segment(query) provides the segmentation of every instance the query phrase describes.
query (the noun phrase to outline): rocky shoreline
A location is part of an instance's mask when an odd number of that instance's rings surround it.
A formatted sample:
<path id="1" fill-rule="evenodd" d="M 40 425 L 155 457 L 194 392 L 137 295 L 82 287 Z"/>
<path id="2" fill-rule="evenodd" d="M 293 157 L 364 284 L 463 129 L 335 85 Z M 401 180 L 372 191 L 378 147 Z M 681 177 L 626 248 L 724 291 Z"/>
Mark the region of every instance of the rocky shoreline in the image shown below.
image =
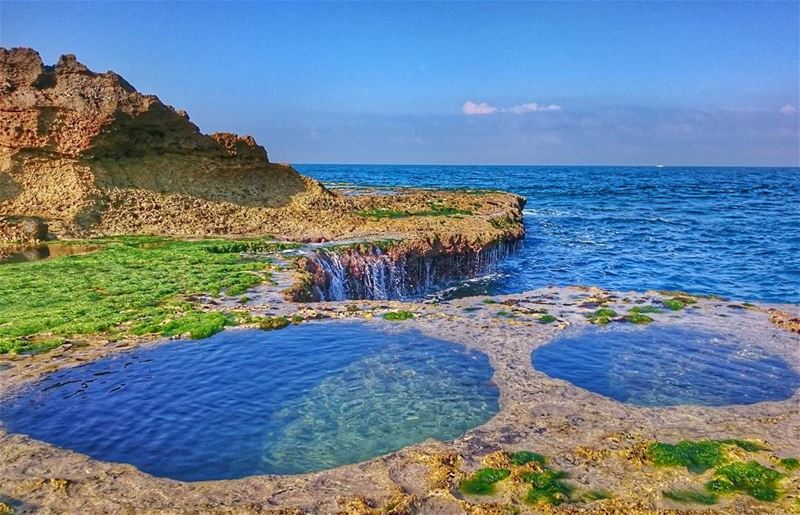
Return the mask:
<path id="1" fill-rule="evenodd" d="M 128 465 L 105 463 L 19 435 L 2 433 L 0 440 L 2 491 L 18 512 L 53 513 L 76 511 L 104 512 L 323 513 L 479 513 L 504 513 L 531 508 L 505 493 L 486 499 L 461 495 L 457 483 L 499 451 L 533 450 L 550 457 L 551 463 L 567 473 L 577 489 L 599 489 L 613 493 L 612 499 L 564 504 L 547 511 L 570 513 L 648 513 L 693 512 L 690 508 L 663 497 L 664 490 L 698 483 L 698 478 L 684 470 L 652 467 L 642 453 L 648 442 L 693 439 L 746 439 L 765 443 L 770 450 L 758 458 L 768 464 L 777 457 L 800 455 L 796 435 L 800 433 L 800 393 L 785 401 L 721 407 L 680 406 L 651 409 L 620 403 L 547 376 L 530 367 L 530 352 L 568 328 L 587 327 L 598 304 L 623 312 L 638 304 L 667 302 L 672 296 L 664 293 L 607 292 L 592 288 L 545 288 L 513 296 L 466 298 L 434 304 L 366 300 L 309 304 L 279 301 L 265 291 L 247 306 L 254 314 L 291 317 L 311 323 L 335 323 L 339 319 L 361 318 L 388 331 L 416 328 L 431 336 L 457 342 L 487 354 L 495 370 L 494 381 L 501 391 L 501 410 L 493 419 L 452 442 L 424 442 L 380 458 L 317 473 L 294 476 L 258 476 L 239 480 L 185 483 L 149 476 Z M 800 369 L 799 336 L 772 324 L 766 307 L 741 304 L 715 298 L 697 298 L 689 309 L 653 315 L 655 325 L 696 327 L 736 334 L 787 360 L 795 369 Z M 100 339 L 88 345 L 59 349 L 47 354 L 13 359 L 3 372 L 2 395 L 44 374 L 142 345 L 155 345 L 164 339 L 148 338 L 111 342 Z M 776 503 L 762 503 L 744 495 L 727 497 L 709 511 L 732 513 L 789 513 L 796 507 L 800 477 L 795 471 L 783 481 L 783 496 Z M 382 314 L 407 309 L 414 317 L 401 323 L 384 320 Z M 553 323 L 542 323 L 543 312 L 556 318 Z"/>
<path id="2" fill-rule="evenodd" d="M 740 439 L 759 443 L 757 451 L 738 450 L 739 456 L 776 467 L 782 457 L 800 457 L 800 392 L 785 401 L 716 407 L 681 406 L 648 408 L 617 402 L 540 373 L 531 366 L 531 352 L 564 332 L 599 324 L 651 323 L 655 326 L 698 327 L 738 336 L 800 368 L 797 306 L 762 306 L 672 292 L 613 292 L 581 287 L 548 288 L 508 296 L 463 298 L 444 302 L 404 302 L 450 282 L 480 274 L 509 253 L 524 236 L 523 197 L 504 192 L 357 189 L 334 191 L 286 166 L 273 163 L 253 138 L 224 133 L 203 135 L 185 113 L 139 92 L 114 72 L 94 73 L 69 54 L 50 67 L 31 49 L 0 50 L 0 242 L 55 239 L 57 245 L 89 244 L 89 256 L 74 257 L 92 288 L 64 279 L 75 270 L 55 266 L 63 308 L 13 330 L 13 316 L 0 326 L 0 396 L 10 395 L 48 373 L 187 334 L 200 338 L 231 324 L 277 330 L 291 323 L 334 324 L 341 319 L 362 319 L 387 332 L 412 328 L 487 354 L 500 392 L 500 410 L 494 418 L 451 442 L 426 441 L 369 461 L 310 474 L 188 483 L 150 476 L 129 465 L 104 462 L 0 429 L 0 512 L 29 513 L 504 513 L 537 512 L 590 513 L 665 513 L 694 511 L 663 493 L 707 480 L 680 468 L 656 468 L 645 451 L 652 442 L 691 439 Z M 493 496 L 480 497 L 463 494 L 458 484 L 481 466 L 506 466 L 515 450 L 546 454 L 551 466 L 567 473 L 575 498 L 559 506 L 526 504 L 511 480 Z M 798 470 L 781 475 L 781 497 L 772 503 L 744 495 L 728 495 L 702 510 L 732 513 L 787 513 L 800 509 Z M 32 272 L 5 295 L 17 294 L 16 317 L 24 319 L 27 297 L 51 290 Z M 117 298 L 145 291 L 144 280 L 153 291 L 120 308 Z M 653 304 L 668 308 L 645 314 L 633 308 Z M 118 312 L 135 304 L 142 310 L 125 318 Z"/>

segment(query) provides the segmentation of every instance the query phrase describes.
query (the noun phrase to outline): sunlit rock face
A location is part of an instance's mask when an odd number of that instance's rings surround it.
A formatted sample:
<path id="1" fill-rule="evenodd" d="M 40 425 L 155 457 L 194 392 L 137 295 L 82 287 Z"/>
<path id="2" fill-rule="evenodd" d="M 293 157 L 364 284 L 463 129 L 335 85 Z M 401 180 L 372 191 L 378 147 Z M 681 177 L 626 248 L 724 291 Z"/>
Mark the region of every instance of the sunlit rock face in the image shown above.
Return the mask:
<path id="1" fill-rule="evenodd" d="M 65 55 L 53 66 L 44 65 L 38 53 L 30 48 L 0 49 L 0 215 L 34 217 L 43 220 L 56 235 L 67 236 L 115 232 L 146 232 L 199 234 L 252 231 L 269 219 L 270 213 L 247 214 L 242 208 L 279 208 L 288 205 L 292 196 L 305 193 L 325 196 L 326 192 L 316 182 L 303 177 L 288 166 L 269 164 L 266 150 L 251 137 L 226 133 L 202 134 L 186 113 L 162 103 L 156 96 L 142 94 L 115 72 L 93 73 L 72 55 Z"/>

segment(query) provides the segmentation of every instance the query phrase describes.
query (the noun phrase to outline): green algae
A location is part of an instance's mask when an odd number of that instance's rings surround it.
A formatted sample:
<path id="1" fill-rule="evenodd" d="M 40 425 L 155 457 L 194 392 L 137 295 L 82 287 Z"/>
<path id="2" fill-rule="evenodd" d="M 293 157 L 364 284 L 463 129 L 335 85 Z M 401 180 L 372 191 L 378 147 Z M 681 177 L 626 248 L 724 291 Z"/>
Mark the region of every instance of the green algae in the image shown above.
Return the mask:
<path id="1" fill-rule="evenodd" d="M 800 460 L 796 458 L 783 458 L 779 460 L 779 465 L 788 471 L 793 471 L 800 468 Z"/>
<path id="2" fill-rule="evenodd" d="M 290 324 L 289 320 L 282 316 L 268 317 L 261 317 L 257 318 L 257 324 L 260 329 L 268 331 L 271 330 L 281 329 L 286 327 Z"/>
<path id="3" fill-rule="evenodd" d="M 559 471 L 548 470 L 540 472 L 527 472 L 521 475 L 523 480 L 531 485 L 525 499 L 528 503 L 535 504 L 543 503 L 553 505 L 558 505 L 569 501 L 573 489 L 562 480 L 568 476 L 565 472 Z"/>
<path id="4" fill-rule="evenodd" d="M 181 336 L 187 334 L 193 339 L 201 339 L 206 338 L 221 331 L 227 325 L 233 325 L 233 318 L 221 312 L 215 312 L 189 311 L 179 317 L 164 324 L 161 329 L 161 334 L 165 336 Z"/>
<path id="5" fill-rule="evenodd" d="M 512 464 L 516 466 L 523 466 L 531 463 L 535 463 L 543 467 L 546 465 L 546 457 L 538 453 L 530 451 L 518 451 L 509 454 L 509 458 Z"/>
<path id="6" fill-rule="evenodd" d="M 650 304 L 647 305 L 635 306 L 629 309 L 630 313 L 645 314 L 655 314 L 662 313 L 662 310 L 656 306 Z"/>
<path id="7" fill-rule="evenodd" d="M 153 333 L 173 335 L 183 331 L 201 338 L 229 324 L 217 315 L 203 315 L 193 296 L 204 294 L 216 297 L 222 294 L 239 296 L 248 289 L 269 280 L 269 258 L 265 256 L 245 258 L 230 248 L 238 242 L 231 240 L 199 240 L 185 241 L 156 237 L 123 236 L 89 240 L 81 243 L 99 246 L 96 252 L 25 263 L 3 264 L 0 271 L 0 353 L 40 352 L 56 346 L 38 344 L 43 339 L 62 342 L 79 335 L 104 334 L 112 338 Z M 215 252 L 223 248 L 232 252 Z M 251 240 L 242 245 L 253 245 Z"/>
<path id="8" fill-rule="evenodd" d="M 495 491 L 495 483 L 509 477 L 511 473 L 510 470 L 502 468 L 481 468 L 476 471 L 466 479 L 459 484 L 459 488 L 463 493 L 475 495 L 492 495 Z"/>
<path id="9" fill-rule="evenodd" d="M 610 491 L 604 490 L 590 490 L 583 493 L 579 496 L 579 499 L 585 502 L 589 502 L 608 499 L 611 499 L 615 496 Z"/>
<path id="10" fill-rule="evenodd" d="M 209 244 L 206 248 L 209 252 L 221 254 L 232 253 L 272 253 L 299 248 L 301 245 L 295 243 L 285 242 L 275 242 L 262 239 L 254 240 L 227 241 Z"/>
<path id="11" fill-rule="evenodd" d="M 553 470 L 547 466 L 547 458 L 543 455 L 535 452 L 523 450 L 505 453 L 511 468 L 481 468 L 459 483 L 459 489 L 462 493 L 477 495 L 490 495 L 495 493 L 497 483 L 513 476 L 510 482 L 515 485 L 529 486 L 524 498 L 528 504 L 537 505 L 558 505 L 572 501 L 574 488 L 563 480 L 569 476 L 566 472 Z M 613 494 L 604 490 L 589 490 L 574 499 L 587 502 L 611 498 Z"/>
<path id="12" fill-rule="evenodd" d="M 383 314 L 383 318 L 387 320 L 394 321 L 402 321 L 414 318 L 414 315 L 412 312 L 405 310 L 397 310 L 399 311 L 394 311 Z"/>
<path id="13" fill-rule="evenodd" d="M 687 305 L 679 299 L 672 299 L 667 299 L 663 301 L 664 307 L 670 310 L 674 311 L 678 311 L 683 309 Z"/>
<path id="14" fill-rule="evenodd" d="M 463 308 L 463 311 L 468 312 L 473 312 L 481 310 L 482 308 L 478 306 L 470 306 L 472 307 L 467 307 Z"/>
<path id="15" fill-rule="evenodd" d="M 629 322 L 635 324 L 648 324 L 654 322 L 653 318 L 650 317 L 644 314 L 636 313 L 635 312 L 625 316 L 624 319 Z"/>
<path id="16" fill-rule="evenodd" d="M 376 249 L 383 251 L 386 251 L 393 247 L 402 243 L 402 240 L 396 239 L 383 239 L 379 240 L 374 240 L 328 245 L 324 246 L 325 250 L 335 252 L 356 252 L 362 254 L 370 253 Z"/>
<path id="17" fill-rule="evenodd" d="M 492 227 L 499 230 L 506 230 L 518 225 L 518 222 L 507 216 L 503 216 L 505 217 L 501 217 L 490 219 L 489 222 Z"/>
<path id="18" fill-rule="evenodd" d="M 550 314 L 544 314 L 538 318 L 538 322 L 544 324 L 548 324 L 554 322 L 558 320 L 557 317 L 554 316 Z"/>
<path id="19" fill-rule="evenodd" d="M 483 304 L 497 304 L 497 301 L 496 301 L 492 299 L 487 299 L 489 298 L 482 300 Z"/>
<path id="20" fill-rule="evenodd" d="M 405 218 L 411 215 L 406 211 L 401 211 L 382 208 L 378 208 L 371 210 L 361 210 L 356 213 L 363 218 L 367 218 L 375 220 L 392 219 Z"/>
<path id="21" fill-rule="evenodd" d="M 692 504 L 713 505 L 718 502 L 718 497 L 716 494 L 692 489 L 678 489 L 663 492 L 664 497 L 676 502 L 686 504 Z"/>
<path id="22" fill-rule="evenodd" d="M 515 316 L 513 313 L 502 310 L 496 313 L 496 316 L 499 317 L 510 318 L 514 318 Z"/>
<path id="23" fill-rule="evenodd" d="M 465 215 L 473 215 L 472 211 L 453 208 L 435 202 L 429 204 L 429 210 L 415 211 L 396 210 L 385 208 L 378 208 L 370 210 L 361 210 L 356 213 L 363 218 L 371 219 L 377 221 L 385 219 L 398 219 L 410 217 L 442 216 Z"/>
<path id="24" fill-rule="evenodd" d="M 658 442 L 651 443 L 647 449 L 647 457 L 657 466 L 685 466 L 691 473 L 701 473 L 725 463 L 728 458 L 724 446 L 721 442 L 712 440 L 702 440 L 698 441 L 682 441 L 674 445 Z"/>
<path id="25" fill-rule="evenodd" d="M 706 484 L 706 490 L 716 494 L 746 493 L 758 500 L 770 502 L 777 500 L 780 495 L 778 488 L 778 483 L 785 475 L 773 469 L 763 466 L 759 462 L 751 460 L 746 462 L 734 462 L 717 469 L 714 474 L 714 478 Z"/>
<path id="26" fill-rule="evenodd" d="M 736 446 L 748 452 L 757 452 L 761 451 L 770 450 L 770 448 L 760 443 L 748 440 L 734 439 L 724 439 L 718 441 L 723 444 Z"/>
<path id="27" fill-rule="evenodd" d="M 665 308 L 673 311 L 677 311 L 681 310 L 690 305 L 698 303 L 697 301 L 693 296 L 680 292 L 676 292 L 671 298 L 663 300 L 662 303 Z"/>
<path id="28" fill-rule="evenodd" d="M 592 313 L 586 316 L 591 323 L 599 325 L 605 325 L 609 323 L 613 317 L 617 317 L 617 313 L 613 309 L 607 308 L 599 308 Z"/>

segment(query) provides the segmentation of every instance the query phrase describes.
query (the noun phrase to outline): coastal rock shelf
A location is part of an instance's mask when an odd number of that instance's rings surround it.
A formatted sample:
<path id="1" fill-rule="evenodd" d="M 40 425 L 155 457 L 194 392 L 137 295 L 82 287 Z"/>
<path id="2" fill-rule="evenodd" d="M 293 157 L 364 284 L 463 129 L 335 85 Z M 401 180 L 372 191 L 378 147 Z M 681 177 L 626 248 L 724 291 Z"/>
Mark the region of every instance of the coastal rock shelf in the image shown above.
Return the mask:
<path id="1" fill-rule="evenodd" d="M 516 480 L 543 462 L 543 474 L 556 474 L 559 505 L 546 507 L 550 512 L 659 513 L 694 509 L 691 499 L 718 503 L 711 508 L 726 513 L 791 513 L 797 496 L 800 418 L 800 392 L 786 388 L 800 370 L 800 336 L 771 321 L 769 307 L 673 292 L 611 292 L 593 288 L 544 288 L 510 296 L 457 298 L 434 304 L 360 300 L 306 304 L 254 298 L 245 308 L 259 322 L 299 323 L 267 334 L 243 329 L 227 330 L 205 341 L 160 343 L 148 337 L 61 347 L 42 355 L 9 359 L 0 370 L 0 396 L 17 395 L 21 404 L 3 402 L 5 414 L 18 409 L 22 418 L 5 417 L 0 440 L 0 489 L 19 511 L 117 512 L 142 510 L 191 511 L 225 510 L 254 513 L 278 509 L 291 513 L 372 513 L 370 509 L 398 513 L 473 513 L 491 505 L 505 512 L 540 513 L 517 495 L 552 497 Z M 749 384 L 763 379 L 759 401 L 748 404 L 726 398 L 712 406 L 687 404 L 651 406 L 596 394 L 533 368 L 530 356 L 565 337 L 587 331 L 603 337 L 621 334 L 665 334 L 705 355 L 715 368 L 702 372 Z M 681 467 L 661 468 L 651 452 L 685 440 L 698 442 L 680 445 L 720 450 L 713 469 L 701 475 Z M 770 474 L 770 498 L 733 492 L 703 495 L 703 485 L 720 483 L 712 475 L 751 470 Z M 666 371 L 645 379 L 609 359 L 609 368 L 627 378 L 640 398 L 648 387 L 663 396 L 657 385 L 681 386 Z M 459 487 L 486 476 L 486 469 L 509 469 L 511 477 L 493 476 L 485 497 L 464 496 Z M 181 482 L 156 477 L 145 472 L 186 479 L 242 478 L 230 481 Z M 170 447 L 169 460 L 154 461 L 153 449 Z M 657 361 L 699 359 L 672 353 Z M 737 348 L 720 355 L 713 351 L 735 341 Z M 535 460 L 522 466 L 509 463 L 509 457 Z M 617 360 L 631 361 L 627 342 Z M 314 319 L 348 319 L 352 322 L 303 322 Z M 743 372 L 736 360 L 759 364 Z M 215 406 L 224 406 L 228 417 L 214 415 Z M 241 477 L 272 472 L 295 475 Z M 125 450 L 125 456 L 111 456 L 113 447 Z M 295 397 L 281 396 L 290 389 L 301 393 Z M 41 409 L 19 410 L 26 402 Z M 128 461 L 137 468 L 106 460 Z M 727 335 L 719 342 L 707 335 Z"/>

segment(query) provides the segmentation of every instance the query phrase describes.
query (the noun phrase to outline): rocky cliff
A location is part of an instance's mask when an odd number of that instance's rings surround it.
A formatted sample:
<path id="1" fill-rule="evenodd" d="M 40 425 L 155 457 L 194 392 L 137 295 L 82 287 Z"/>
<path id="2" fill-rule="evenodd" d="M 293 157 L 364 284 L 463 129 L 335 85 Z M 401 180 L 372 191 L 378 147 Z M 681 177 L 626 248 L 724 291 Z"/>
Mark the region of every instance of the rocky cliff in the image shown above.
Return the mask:
<path id="1" fill-rule="evenodd" d="M 156 96 L 142 94 L 114 72 L 94 73 L 70 55 L 63 56 L 55 66 L 45 66 L 36 51 L 29 49 L 0 49 L 0 214 L 9 217 L 34 217 L 45 221 L 56 236 L 122 232 L 153 232 L 179 234 L 246 233 L 280 229 L 282 216 L 277 211 L 294 203 L 301 209 L 333 198 L 317 183 L 302 176 L 289 167 L 269 163 L 267 153 L 253 138 L 224 133 L 203 135 L 186 114 L 162 103 Z M 255 214 L 249 208 L 262 210 Z"/>

